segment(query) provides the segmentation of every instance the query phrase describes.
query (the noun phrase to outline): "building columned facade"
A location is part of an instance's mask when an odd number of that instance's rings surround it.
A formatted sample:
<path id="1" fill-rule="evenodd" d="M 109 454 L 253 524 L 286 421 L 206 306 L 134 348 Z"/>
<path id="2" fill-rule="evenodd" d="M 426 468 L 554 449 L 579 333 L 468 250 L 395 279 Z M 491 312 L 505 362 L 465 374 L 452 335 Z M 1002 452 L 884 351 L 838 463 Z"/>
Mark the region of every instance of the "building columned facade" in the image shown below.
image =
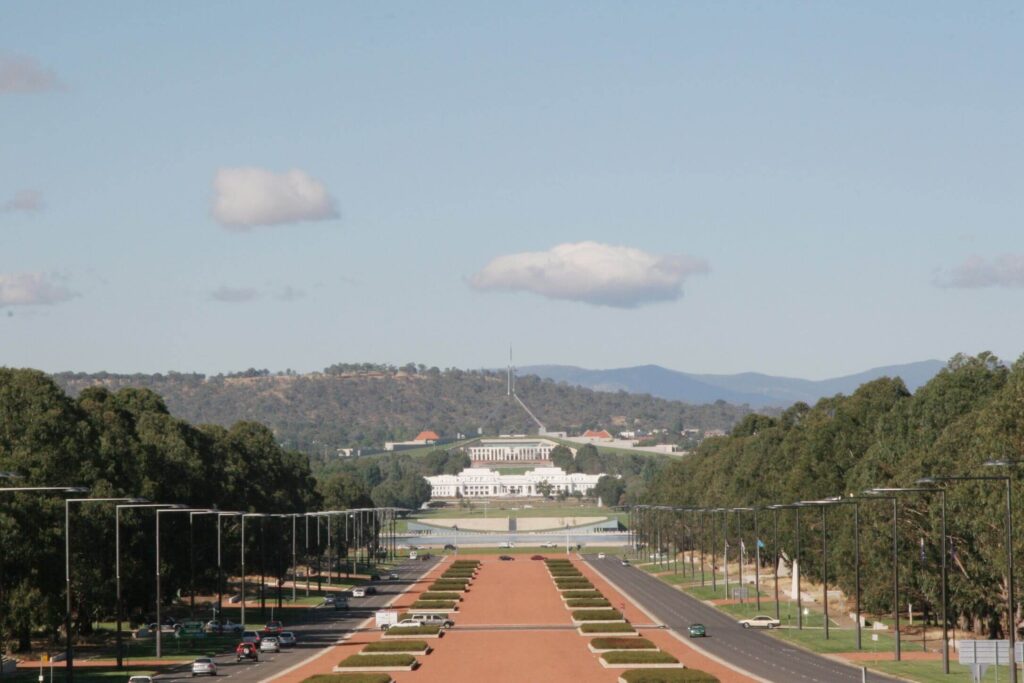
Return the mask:
<path id="1" fill-rule="evenodd" d="M 593 475 L 578 473 L 568 474 L 559 467 L 539 467 L 521 474 L 505 474 L 485 468 L 468 468 L 456 475 L 441 475 L 424 477 L 431 486 L 432 498 L 479 497 L 539 497 L 544 494 L 537 487 L 545 482 L 551 486 L 551 493 L 556 494 L 563 491 L 568 494 L 578 492 L 585 495 L 589 494 L 603 475 L 599 474 Z"/>
<path id="2" fill-rule="evenodd" d="M 482 439 L 466 447 L 470 460 L 475 463 L 500 462 L 504 463 L 521 462 L 536 462 L 540 463 L 550 461 L 550 452 L 559 444 L 546 439 Z"/>

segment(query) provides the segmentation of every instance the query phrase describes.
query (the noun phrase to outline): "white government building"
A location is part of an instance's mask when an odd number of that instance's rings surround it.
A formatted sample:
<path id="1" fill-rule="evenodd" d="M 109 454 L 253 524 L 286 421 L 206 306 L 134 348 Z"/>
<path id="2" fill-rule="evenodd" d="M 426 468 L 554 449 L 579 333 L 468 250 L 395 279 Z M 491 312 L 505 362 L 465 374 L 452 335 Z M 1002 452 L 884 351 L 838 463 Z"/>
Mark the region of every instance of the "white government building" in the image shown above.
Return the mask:
<path id="1" fill-rule="evenodd" d="M 522 474 L 505 474 L 486 468 L 468 468 L 456 475 L 438 475 L 425 477 L 431 487 L 432 498 L 479 497 L 538 497 L 542 495 L 537 488 L 539 484 L 546 482 L 552 486 L 552 493 L 563 491 L 568 494 L 579 492 L 585 495 L 589 494 L 603 474 L 594 475 L 578 473 L 568 474 L 559 467 L 538 467 Z"/>
<path id="2" fill-rule="evenodd" d="M 550 453 L 558 444 L 547 439 L 513 438 L 500 438 L 498 439 L 482 439 L 469 445 L 465 449 L 472 462 L 550 462 Z"/>

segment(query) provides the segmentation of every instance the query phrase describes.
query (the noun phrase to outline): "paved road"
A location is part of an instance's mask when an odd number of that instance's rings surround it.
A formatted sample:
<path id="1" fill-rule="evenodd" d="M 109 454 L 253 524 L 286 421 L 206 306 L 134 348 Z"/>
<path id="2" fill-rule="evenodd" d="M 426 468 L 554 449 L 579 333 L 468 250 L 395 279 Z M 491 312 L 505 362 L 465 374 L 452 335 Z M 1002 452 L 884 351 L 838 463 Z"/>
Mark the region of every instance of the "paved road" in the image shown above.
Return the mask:
<path id="1" fill-rule="evenodd" d="M 259 663 L 247 661 L 238 664 L 233 653 L 221 655 L 214 658 L 219 670 L 218 679 L 231 678 L 233 683 L 256 683 L 272 677 L 315 654 L 319 650 L 335 643 L 344 632 L 354 630 L 377 609 L 381 609 L 397 595 L 403 592 L 417 579 L 437 563 L 440 558 L 435 558 L 429 561 L 406 561 L 394 570 L 401 578 L 376 583 L 378 594 L 362 598 L 349 598 L 350 609 L 346 611 L 336 610 L 331 607 L 319 607 L 306 610 L 286 610 L 286 614 L 301 615 L 301 622 L 286 623 L 286 629 L 295 632 L 298 644 L 291 648 L 284 648 L 279 654 L 261 653 Z M 191 665 L 156 677 L 162 683 L 191 679 Z"/>
<path id="2" fill-rule="evenodd" d="M 690 623 L 704 623 L 710 636 L 693 643 L 724 661 L 770 681 L 781 683 L 791 683 L 795 681 L 831 683 L 861 683 L 861 670 L 795 647 L 766 634 L 742 627 L 732 618 L 635 567 L 623 566 L 618 558 L 597 559 L 593 556 L 584 556 L 587 562 L 667 626 L 685 637 Z M 891 683 L 896 679 L 869 672 L 867 676 L 868 683 Z"/>

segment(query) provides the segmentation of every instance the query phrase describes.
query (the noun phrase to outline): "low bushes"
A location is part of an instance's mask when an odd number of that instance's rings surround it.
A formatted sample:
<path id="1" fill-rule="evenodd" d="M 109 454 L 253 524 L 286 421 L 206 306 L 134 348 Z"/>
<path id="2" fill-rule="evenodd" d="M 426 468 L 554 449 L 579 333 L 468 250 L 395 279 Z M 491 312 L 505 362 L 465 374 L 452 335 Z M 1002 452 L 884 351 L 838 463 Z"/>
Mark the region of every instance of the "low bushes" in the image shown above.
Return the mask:
<path id="1" fill-rule="evenodd" d="M 456 601 L 424 600 L 417 600 L 411 605 L 409 609 L 432 610 L 451 610 L 456 608 Z"/>
<path id="2" fill-rule="evenodd" d="M 384 653 L 419 652 L 425 650 L 429 647 L 427 641 L 407 640 L 402 641 L 380 641 L 368 643 L 362 652 L 367 654 Z"/>
<path id="3" fill-rule="evenodd" d="M 592 639 L 590 642 L 591 647 L 598 650 L 614 650 L 653 649 L 656 647 L 653 642 L 645 638 L 629 638 L 602 637 Z"/>
<path id="4" fill-rule="evenodd" d="M 341 661 L 337 666 L 346 668 L 367 667 L 406 667 L 414 665 L 417 661 L 415 657 L 409 654 L 354 654 Z"/>
<path id="5" fill-rule="evenodd" d="M 443 581 L 436 581 L 428 587 L 428 592 L 462 591 L 466 590 L 467 582 Z"/>
<path id="6" fill-rule="evenodd" d="M 635 633 L 635 630 L 631 624 L 614 622 L 615 623 L 584 623 L 579 627 L 581 632 L 585 634 L 618 633 Z"/>
<path id="7" fill-rule="evenodd" d="M 624 619 L 620 611 L 614 609 L 600 610 L 579 610 L 571 612 L 573 620 L 585 622 L 588 621 L 616 621 Z"/>
<path id="8" fill-rule="evenodd" d="M 556 580 L 556 586 L 561 590 L 593 590 L 594 588 L 593 584 L 586 580 L 566 580 Z"/>
<path id="9" fill-rule="evenodd" d="M 455 592 L 441 592 L 427 591 L 419 596 L 419 600 L 442 600 L 457 601 L 461 599 L 461 593 Z"/>
<path id="10" fill-rule="evenodd" d="M 581 599 L 600 598 L 604 598 L 603 594 L 597 590 L 570 590 L 562 592 L 562 597 L 568 600 L 571 599 Z"/>
<path id="11" fill-rule="evenodd" d="M 687 668 L 685 669 L 651 670 L 638 669 L 624 671 L 620 677 L 628 683 L 719 683 L 719 678 L 700 670 Z"/>
<path id="12" fill-rule="evenodd" d="M 442 628 L 438 625 L 423 625 L 419 626 L 414 626 L 392 627 L 388 628 L 385 632 L 385 636 L 426 635 L 437 635 Z"/>
<path id="13" fill-rule="evenodd" d="M 337 673 L 333 674 L 319 674 L 306 679 L 301 683 L 391 683 L 392 678 L 389 674 L 377 673 Z"/>
<path id="14" fill-rule="evenodd" d="M 611 603 L 607 599 L 599 598 L 591 598 L 587 599 L 570 599 L 566 601 L 567 607 L 574 608 L 602 608 L 611 607 Z"/>
<path id="15" fill-rule="evenodd" d="M 439 578 L 439 580 L 453 579 L 458 580 L 463 580 L 461 579 L 469 580 L 475 577 L 472 572 L 467 573 L 465 572 L 444 572 Z"/>
<path id="16" fill-rule="evenodd" d="M 662 651 L 652 652 L 643 652 L 613 651 L 601 655 L 601 658 L 609 664 L 677 664 L 678 660 L 670 654 Z"/>

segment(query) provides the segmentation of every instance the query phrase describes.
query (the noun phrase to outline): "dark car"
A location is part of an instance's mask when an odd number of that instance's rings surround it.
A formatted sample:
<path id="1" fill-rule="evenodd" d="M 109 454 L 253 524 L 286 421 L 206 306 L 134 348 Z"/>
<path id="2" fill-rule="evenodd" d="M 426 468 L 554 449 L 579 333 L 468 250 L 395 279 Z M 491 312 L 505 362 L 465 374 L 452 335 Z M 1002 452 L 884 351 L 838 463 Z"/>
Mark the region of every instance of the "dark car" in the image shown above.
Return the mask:
<path id="1" fill-rule="evenodd" d="M 533 555 L 530 560 L 543 560 L 547 559 L 544 556 L 540 555 Z"/>
<path id="2" fill-rule="evenodd" d="M 690 638 L 701 637 L 706 637 L 706 629 L 704 625 L 699 623 L 689 625 L 688 630 L 688 634 Z"/>
<path id="3" fill-rule="evenodd" d="M 283 623 L 279 620 L 275 620 L 267 623 L 264 629 L 264 633 L 269 634 L 276 634 L 282 632 L 284 629 Z"/>
<path id="4" fill-rule="evenodd" d="M 447 551 L 448 550 L 449 550 L 453 551 L 457 549 L 455 545 L 448 543 L 450 544 L 445 544 L 443 549 Z"/>
<path id="5" fill-rule="evenodd" d="M 259 653 L 256 645 L 249 642 L 242 642 L 236 648 L 236 661 L 240 662 L 244 659 L 250 659 L 254 661 L 259 661 Z"/>
<path id="6" fill-rule="evenodd" d="M 500 555 L 498 559 L 502 561 L 511 561 L 515 559 L 511 556 L 507 555 Z"/>

